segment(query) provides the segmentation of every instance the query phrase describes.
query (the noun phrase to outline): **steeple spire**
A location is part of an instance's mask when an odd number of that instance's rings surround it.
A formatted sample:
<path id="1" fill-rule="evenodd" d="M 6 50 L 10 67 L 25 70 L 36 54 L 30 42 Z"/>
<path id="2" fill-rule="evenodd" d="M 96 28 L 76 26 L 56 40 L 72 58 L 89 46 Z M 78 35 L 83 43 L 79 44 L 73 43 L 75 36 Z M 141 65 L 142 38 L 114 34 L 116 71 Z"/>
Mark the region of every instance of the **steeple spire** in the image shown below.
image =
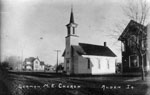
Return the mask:
<path id="1" fill-rule="evenodd" d="M 74 23 L 74 18 L 73 11 L 73 7 L 71 5 L 71 10 L 70 19 L 70 23 Z"/>
<path id="2" fill-rule="evenodd" d="M 75 35 L 75 29 L 77 26 L 77 25 L 74 21 L 73 8 L 71 5 L 71 9 L 70 20 L 69 24 L 65 25 L 67 26 L 67 30 L 68 30 L 67 36 L 74 35 Z"/>

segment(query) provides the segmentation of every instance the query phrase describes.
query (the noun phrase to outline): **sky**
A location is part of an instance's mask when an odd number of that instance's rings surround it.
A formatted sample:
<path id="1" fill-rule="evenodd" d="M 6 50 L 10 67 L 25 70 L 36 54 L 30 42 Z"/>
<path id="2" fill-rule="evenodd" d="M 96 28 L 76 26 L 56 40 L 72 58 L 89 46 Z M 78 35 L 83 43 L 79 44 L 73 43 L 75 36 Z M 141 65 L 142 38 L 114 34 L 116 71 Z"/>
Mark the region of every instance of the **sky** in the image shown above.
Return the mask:
<path id="1" fill-rule="evenodd" d="M 117 59 L 119 60 L 121 59 L 120 46 L 120 42 L 116 43 L 117 39 L 113 39 L 110 35 L 113 33 L 114 25 L 120 21 L 125 18 L 121 8 L 124 4 L 124 0 L 12 0 L 2 0 L 2 7 L 1 14 L 2 18 L 1 31 L 1 50 L 1 54 L 2 62 L 6 57 L 13 56 L 20 56 L 20 58 L 37 57 L 41 60 L 45 62 L 45 64 L 49 64 L 53 65 L 57 63 L 56 62 L 57 56 L 55 50 L 62 50 L 59 53 L 59 62 L 63 62 L 62 54 L 65 48 L 65 38 L 67 34 L 67 29 L 65 25 L 69 23 L 71 8 L 71 4 L 73 7 L 74 17 L 75 23 L 79 24 L 76 29 L 76 33 L 79 37 L 79 42 L 99 45 L 103 45 L 104 42 L 107 42 L 107 46 L 118 56 Z"/>

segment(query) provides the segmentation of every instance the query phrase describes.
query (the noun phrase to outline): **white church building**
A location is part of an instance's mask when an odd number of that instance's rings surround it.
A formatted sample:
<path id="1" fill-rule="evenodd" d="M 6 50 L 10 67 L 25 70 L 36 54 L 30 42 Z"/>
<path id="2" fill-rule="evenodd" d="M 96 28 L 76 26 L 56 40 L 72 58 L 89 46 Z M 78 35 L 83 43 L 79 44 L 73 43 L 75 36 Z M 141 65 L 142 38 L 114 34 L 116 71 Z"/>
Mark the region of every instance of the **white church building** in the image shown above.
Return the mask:
<path id="1" fill-rule="evenodd" d="M 74 17 L 72 9 L 71 11 L 70 20 L 69 24 L 65 25 L 67 26 L 67 36 L 65 37 L 66 41 L 66 46 L 63 54 L 64 60 L 64 71 L 65 71 L 67 75 L 74 74 L 89 74 L 93 75 L 106 74 L 111 74 L 115 73 L 115 70 L 116 56 L 111 50 L 111 49 L 107 47 L 106 43 L 105 41 L 103 46 L 91 44 L 83 43 L 79 43 L 78 40 L 79 36 L 77 35 L 75 30 L 77 26 L 77 25 L 74 20 Z"/>

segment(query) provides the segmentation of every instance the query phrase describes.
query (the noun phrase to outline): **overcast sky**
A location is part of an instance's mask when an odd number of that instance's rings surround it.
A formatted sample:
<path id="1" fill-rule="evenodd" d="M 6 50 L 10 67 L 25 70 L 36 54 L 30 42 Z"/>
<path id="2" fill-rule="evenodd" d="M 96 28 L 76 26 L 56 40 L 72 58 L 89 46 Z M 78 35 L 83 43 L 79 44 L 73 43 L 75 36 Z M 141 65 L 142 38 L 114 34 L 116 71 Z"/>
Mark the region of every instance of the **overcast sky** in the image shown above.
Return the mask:
<path id="1" fill-rule="evenodd" d="M 124 19 L 123 13 L 121 8 L 124 4 L 124 0 L 12 0 L 2 0 L 3 7 L 1 12 L 2 16 L 2 32 L 1 30 L 2 38 L 2 60 L 7 56 L 19 56 L 24 58 L 31 57 L 39 57 L 39 59 L 43 61 L 47 64 L 52 64 L 52 65 L 56 64 L 56 52 L 53 50 L 62 50 L 59 54 L 59 62 L 63 62 L 62 54 L 65 48 L 65 37 L 67 34 L 67 29 L 65 25 L 69 23 L 71 7 L 71 3 L 73 6 L 74 18 L 78 26 L 76 30 L 76 34 L 80 37 L 80 42 L 100 45 L 103 45 L 103 42 L 106 41 L 109 48 L 110 47 L 118 57 L 118 61 L 121 57 L 119 50 L 118 52 L 119 45 L 114 44 L 115 40 L 108 36 L 107 35 L 111 34 L 114 28 L 114 24 Z"/>

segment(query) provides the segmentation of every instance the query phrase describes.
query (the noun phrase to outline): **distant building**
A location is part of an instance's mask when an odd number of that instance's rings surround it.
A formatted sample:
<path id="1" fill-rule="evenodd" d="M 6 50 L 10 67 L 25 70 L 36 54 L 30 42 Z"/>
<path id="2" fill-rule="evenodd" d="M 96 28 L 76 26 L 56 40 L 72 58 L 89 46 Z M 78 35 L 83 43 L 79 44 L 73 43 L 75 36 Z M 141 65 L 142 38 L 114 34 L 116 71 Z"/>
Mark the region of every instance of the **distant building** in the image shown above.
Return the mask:
<path id="1" fill-rule="evenodd" d="M 43 61 L 40 61 L 38 57 L 37 58 L 31 57 L 28 58 L 27 57 L 23 63 L 23 69 L 29 71 L 44 71 L 44 68 L 45 66 Z"/>
<path id="2" fill-rule="evenodd" d="M 25 59 L 23 63 L 23 69 L 26 70 L 32 71 L 33 69 L 33 63 L 35 59 L 34 57 L 28 57 L 30 58 L 25 58 Z"/>
<path id="3" fill-rule="evenodd" d="M 149 71 L 150 69 L 150 25 L 148 29 L 148 26 L 146 26 L 142 25 L 132 20 L 131 20 L 126 27 L 123 32 L 120 36 L 118 40 L 120 40 L 122 43 L 122 66 L 123 72 L 139 72 L 141 71 L 142 61 L 142 55 L 141 57 L 140 53 L 143 54 L 143 61 L 144 71 Z"/>
<path id="4" fill-rule="evenodd" d="M 108 74 L 115 73 L 115 64 L 116 56 L 107 46 L 105 41 L 104 46 L 97 45 L 84 43 L 79 43 L 78 40 L 79 36 L 77 36 L 75 32 L 75 27 L 76 29 L 77 25 L 74 21 L 74 18 L 73 11 L 71 11 L 70 20 L 69 24 L 65 25 L 67 26 L 66 46 L 63 54 L 64 60 L 64 70 L 68 75 L 73 74 L 93 74 L 91 75 L 100 74 Z"/>
<path id="5" fill-rule="evenodd" d="M 53 66 L 51 65 L 45 65 L 45 71 L 53 71 Z"/>

